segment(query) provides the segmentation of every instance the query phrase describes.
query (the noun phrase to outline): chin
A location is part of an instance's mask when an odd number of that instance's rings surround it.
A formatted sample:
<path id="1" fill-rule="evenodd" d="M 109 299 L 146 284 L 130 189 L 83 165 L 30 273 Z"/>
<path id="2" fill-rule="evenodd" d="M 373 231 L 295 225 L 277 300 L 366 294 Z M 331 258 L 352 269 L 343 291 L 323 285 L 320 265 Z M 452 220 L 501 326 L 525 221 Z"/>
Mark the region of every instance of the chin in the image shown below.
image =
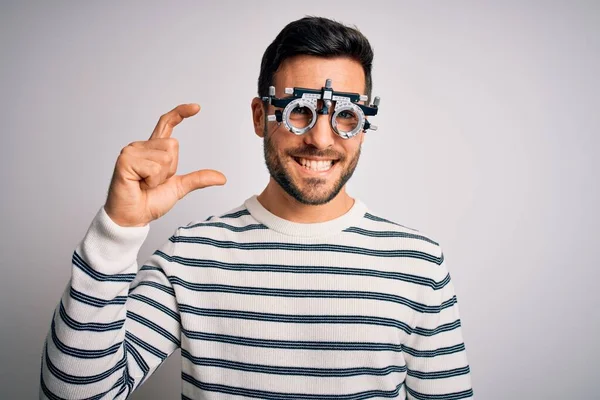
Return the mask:
<path id="1" fill-rule="evenodd" d="M 302 204 L 311 205 L 320 205 L 327 204 L 337 196 L 341 190 L 336 188 L 331 182 L 323 183 L 323 179 L 317 180 L 321 183 L 312 182 L 320 187 L 310 187 L 311 184 L 310 179 L 301 179 L 302 183 L 300 185 L 296 182 L 292 185 L 285 188 L 287 193 Z"/>

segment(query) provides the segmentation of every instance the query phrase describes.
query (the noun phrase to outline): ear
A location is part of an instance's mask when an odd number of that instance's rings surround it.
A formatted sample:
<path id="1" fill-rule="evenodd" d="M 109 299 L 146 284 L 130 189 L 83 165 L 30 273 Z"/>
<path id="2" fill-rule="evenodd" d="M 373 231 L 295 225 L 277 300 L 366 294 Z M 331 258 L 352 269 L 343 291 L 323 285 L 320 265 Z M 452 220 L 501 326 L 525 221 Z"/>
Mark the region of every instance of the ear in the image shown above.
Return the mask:
<path id="1" fill-rule="evenodd" d="M 262 138 L 264 136 L 265 122 L 265 111 L 264 104 L 260 98 L 254 97 L 251 103 L 251 107 L 253 124 L 256 135 Z"/>

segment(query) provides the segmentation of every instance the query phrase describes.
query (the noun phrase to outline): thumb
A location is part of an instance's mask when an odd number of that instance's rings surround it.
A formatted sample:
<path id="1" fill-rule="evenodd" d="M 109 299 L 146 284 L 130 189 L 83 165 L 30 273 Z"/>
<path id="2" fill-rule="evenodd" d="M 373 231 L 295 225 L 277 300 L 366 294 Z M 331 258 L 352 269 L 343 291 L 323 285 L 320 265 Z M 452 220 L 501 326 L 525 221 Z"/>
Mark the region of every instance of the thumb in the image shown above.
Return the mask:
<path id="1" fill-rule="evenodd" d="M 221 172 L 214 170 L 206 169 L 193 172 L 183 175 L 177 177 L 178 182 L 177 183 L 179 199 L 183 198 L 187 194 L 195 190 L 211 186 L 220 185 L 224 185 L 228 179 Z"/>

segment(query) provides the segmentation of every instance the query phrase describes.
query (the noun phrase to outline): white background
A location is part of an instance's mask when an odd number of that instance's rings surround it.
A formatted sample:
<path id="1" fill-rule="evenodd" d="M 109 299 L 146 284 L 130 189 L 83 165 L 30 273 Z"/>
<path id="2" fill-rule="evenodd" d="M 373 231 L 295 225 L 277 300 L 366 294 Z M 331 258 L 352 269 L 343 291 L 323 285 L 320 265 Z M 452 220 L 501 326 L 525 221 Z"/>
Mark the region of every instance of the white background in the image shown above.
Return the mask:
<path id="1" fill-rule="evenodd" d="M 350 194 L 362 199 L 372 212 L 427 233 L 441 243 L 457 290 L 475 392 L 478 399 L 597 399 L 600 330 L 597 256 L 600 222 L 597 207 L 600 203 L 598 150 L 600 146 L 600 2 L 589 1 L 333 1 L 45 2 L 3 2 L 0 6 L 1 227 L 0 334 L 0 398 L 37 398 L 41 350 L 53 310 L 69 278 L 71 254 L 104 201 L 115 159 L 123 145 L 148 138 L 159 116 L 181 102 L 199 102 L 203 110 L 174 131 L 181 144 L 180 172 L 206 168 L 220 169 L 228 178 L 228 185 L 193 193 L 154 224 L 140 255 L 140 262 L 171 235 L 177 226 L 234 208 L 251 195 L 259 193 L 268 181 L 260 140 L 252 131 L 250 108 L 263 51 L 286 24 L 307 14 L 324 16 L 357 26 L 374 45 L 374 94 L 382 97 L 380 114 L 371 120 L 381 128 L 368 134 L 359 166 L 349 185 Z M 137 399 L 172 399 L 180 397 L 180 357 L 177 352 L 132 398 Z"/>

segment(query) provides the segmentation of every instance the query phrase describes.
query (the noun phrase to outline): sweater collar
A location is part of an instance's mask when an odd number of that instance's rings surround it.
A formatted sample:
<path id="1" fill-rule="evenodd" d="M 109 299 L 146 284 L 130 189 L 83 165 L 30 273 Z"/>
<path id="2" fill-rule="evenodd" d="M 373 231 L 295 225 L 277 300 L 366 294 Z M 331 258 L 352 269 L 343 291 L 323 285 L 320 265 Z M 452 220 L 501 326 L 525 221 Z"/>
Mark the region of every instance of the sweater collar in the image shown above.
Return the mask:
<path id="1" fill-rule="evenodd" d="M 327 236 L 338 233 L 351 226 L 356 226 L 365 215 L 367 208 L 360 200 L 356 199 L 352 207 L 344 214 L 334 219 L 327 221 L 315 223 L 303 223 L 293 222 L 279 217 L 273 214 L 264 207 L 257 199 L 257 195 L 253 195 L 243 203 L 254 219 L 273 230 L 286 235 L 302 237 L 318 237 Z"/>

